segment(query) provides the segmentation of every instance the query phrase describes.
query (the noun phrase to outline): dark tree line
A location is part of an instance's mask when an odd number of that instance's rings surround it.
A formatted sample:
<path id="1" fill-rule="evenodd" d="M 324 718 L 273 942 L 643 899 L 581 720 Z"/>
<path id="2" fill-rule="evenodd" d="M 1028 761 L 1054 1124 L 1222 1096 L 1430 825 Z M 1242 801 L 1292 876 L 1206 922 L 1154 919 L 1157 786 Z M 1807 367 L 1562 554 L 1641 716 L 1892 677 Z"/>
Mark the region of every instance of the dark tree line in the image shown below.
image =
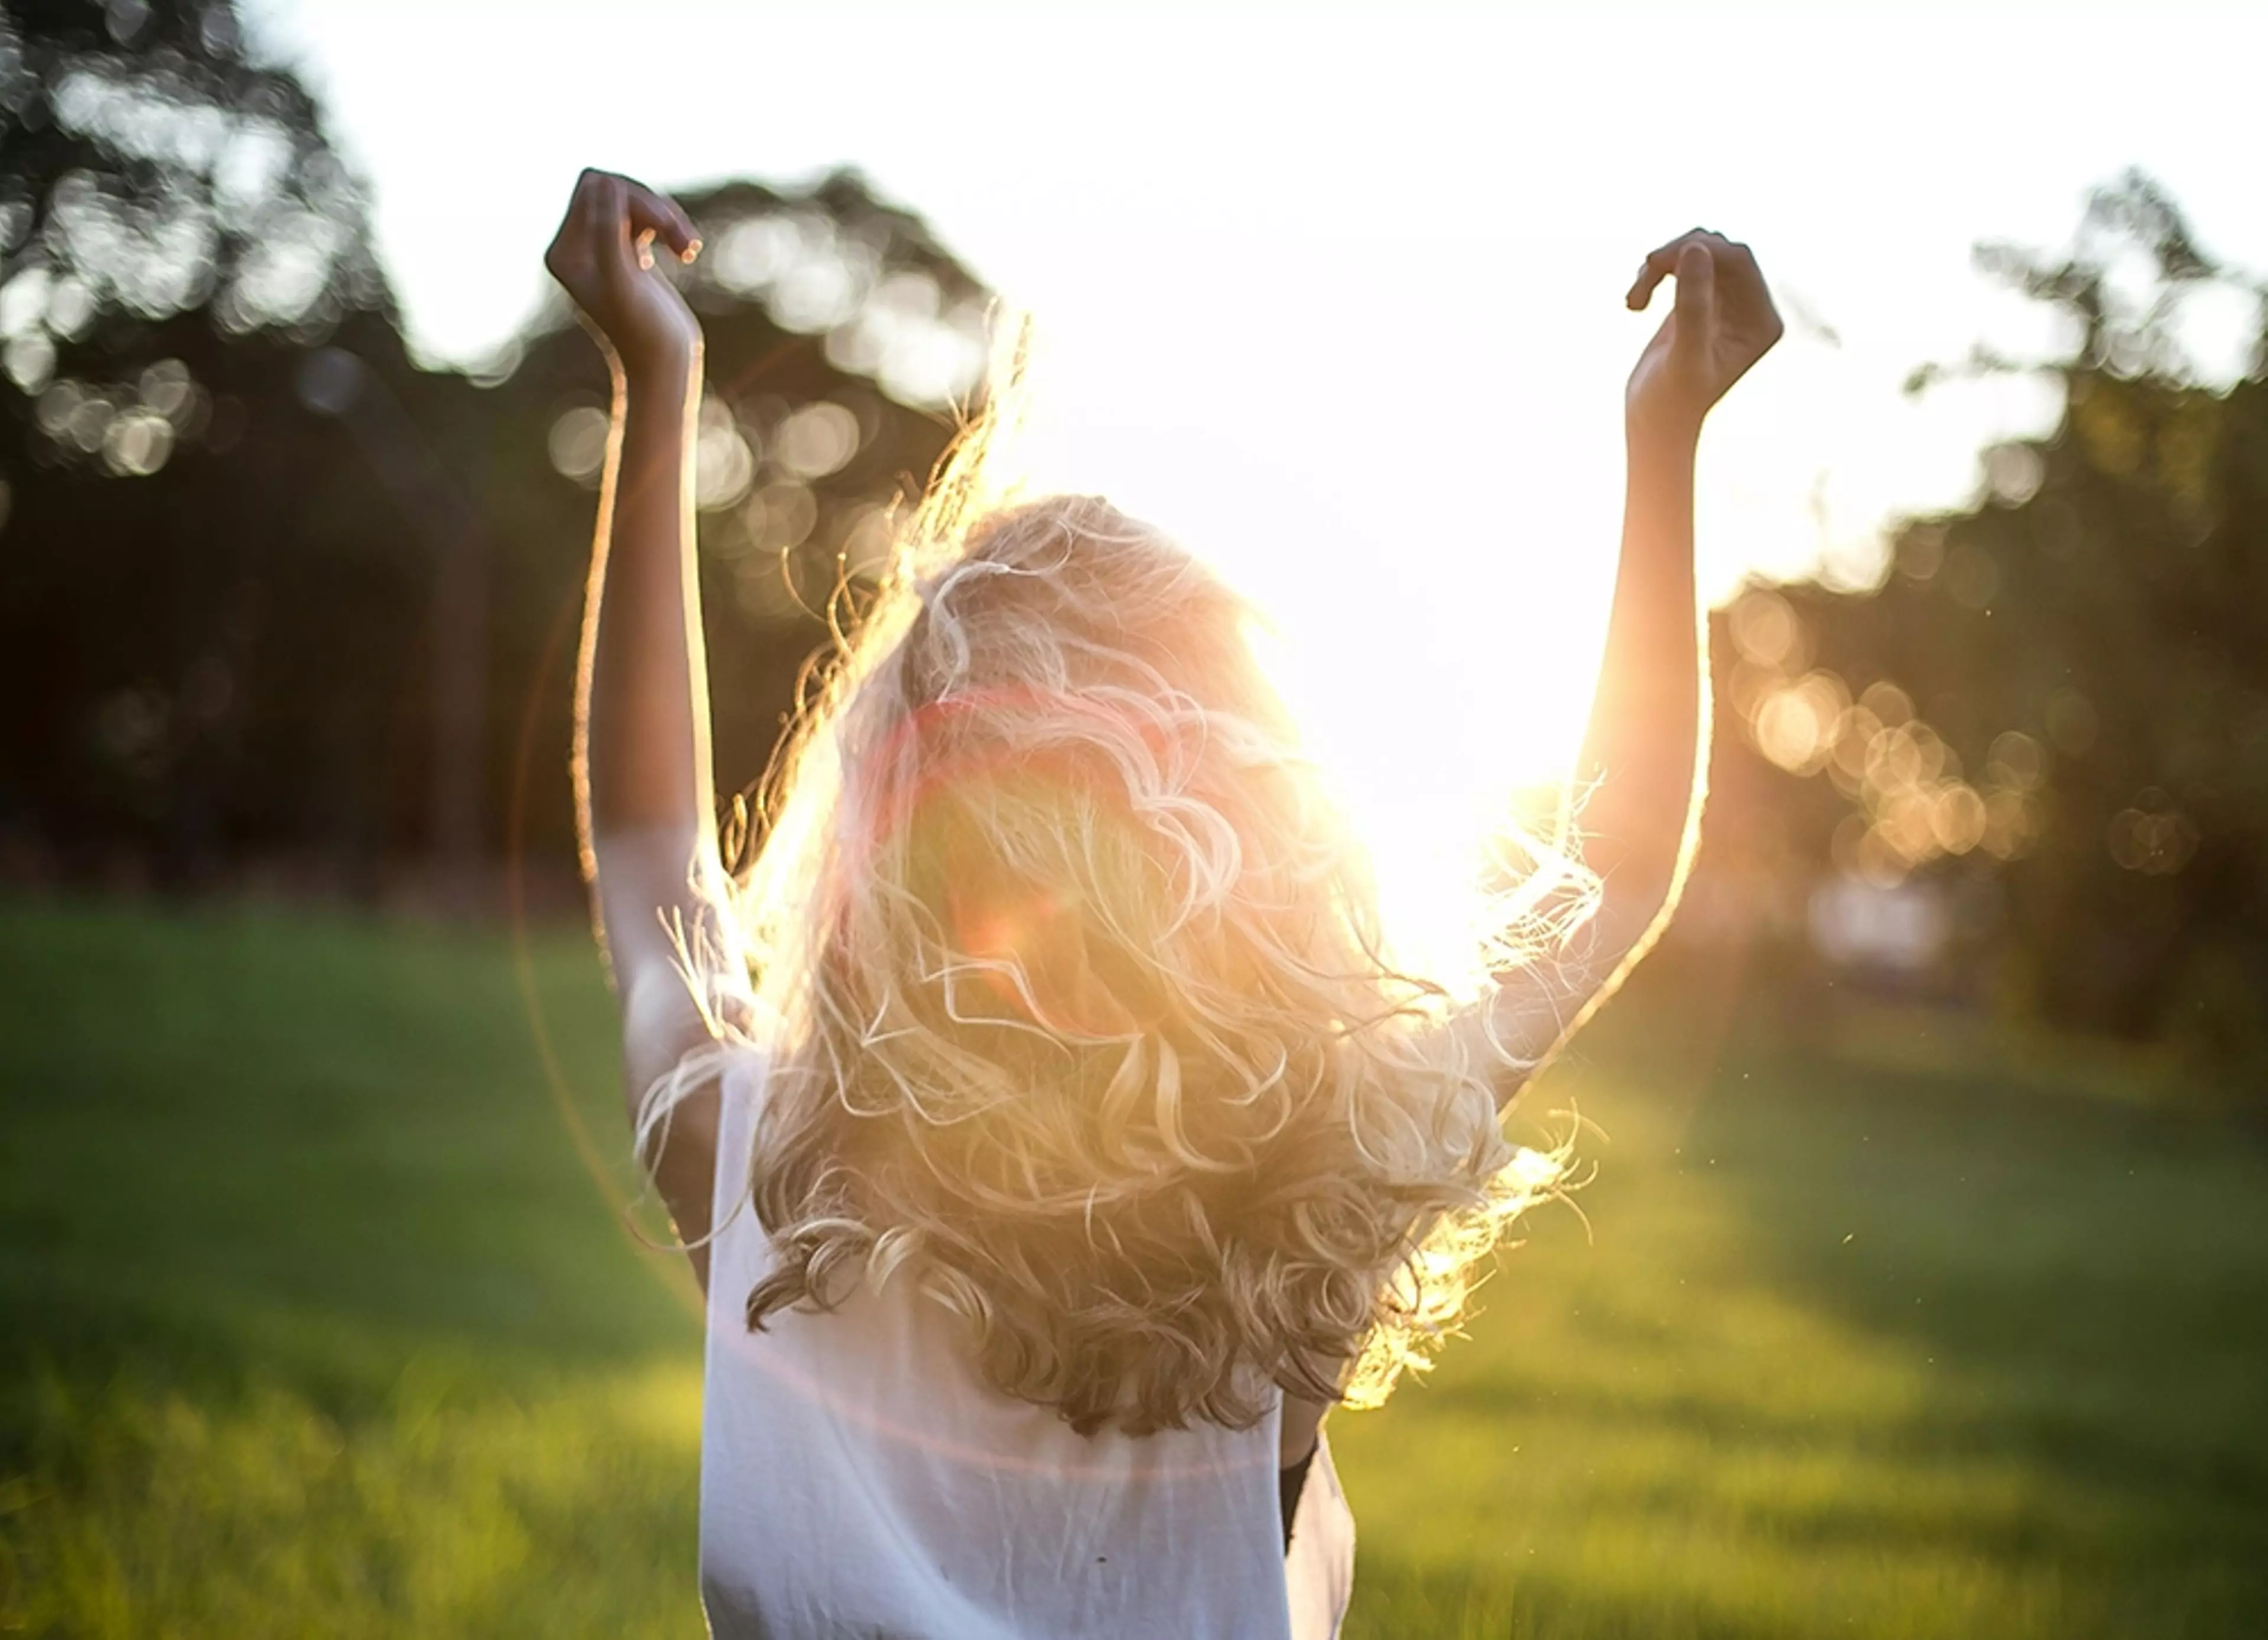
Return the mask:
<path id="1" fill-rule="evenodd" d="M 405 868 L 443 863 L 449 890 L 517 834 L 555 872 L 571 861 L 563 773 L 571 628 L 587 547 L 607 385 L 595 351 L 559 311 L 523 338 L 512 369 L 484 383 L 414 367 L 371 249 L 363 188 L 326 143 L 316 108 L 289 72 L 252 59 L 229 4 L 57 1 L 0 10 L 0 865 L 68 880 L 125 874 L 183 886 L 225 879 L 246 861 L 290 861 L 297 875 L 367 892 Z M 798 195 L 735 183 L 687 200 L 710 248 L 688 277 L 711 335 L 701 446 L 702 536 L 721 767 L 734 780 L 760 771 L 836 574 L 873 567 L 888 504 L 928 476 L 983 364 L 984 292 L 917 222 L 842 174 Z M 515 775 L 533 768 L 516 816 Z"/>
<path id="2" fill-rule="evenodd" d="M 1888 583 L 1864 595 L 1800 587 L 1754 589 L 1720 620 L 1719 873 L 1761 886 L 1842 877 L 1934 890 L 1954 907 L 1941 979 L 2065 1026 L 2187 1041 L 2218 1060 L 2257 1060 L 2268 1036 L 2268 337 L 2255 345 L 2234 385 L 2213 385 L 2182 344 L 2181 314 L 2202 292 L 2259 299 L 2261 288 L 2206 253 L 2167 193 L 2134 175 L 2095 196 L 2073 247 L 2055 255 L 1985 247 L 1981 265 L 2065 315 L 2071 351 L 2051 360 L 2014 360 L 1981 353 L 1955 367 L 1917 372 L 1915 392 L 1962 372 L 2037 370 L 2060 386 L 2066 409 L 2047 439 L 1987 453 L 1984 498 L 1970 511 L 1909 521 L 1897 532 Z"/>
<path id="3" fill-rule="evenodd" d="M 591 344 L 556 311 L 482 380 L 415 367 L 371 245 L 363 188 L 326 142 L 316 107 L 289 72 L 250 55 L 228 0 L 11 0 L 0 9 L 0 879 L 136 877 L 193 888 L 268 861 L 364 893 L 411 871 L 458 895 L 515 839 L 558 883 L 572 873 L 564 763 L 571 645 L 603 435 L 606 383 Z M 2260 1056 L 2268 949 L 2268 359 L 2228 388 L 2207 386 L 2180 346 L 2182 308 L 2200 290 L 2253 289 L 2213 260 L 2161 189 L 2132 177 L 2101 194 L 2066 253 L 1984 252 L 1984 266 L 2066 316 L 2070 351 L 2045 361 L 1977 357 L 1917 376 L 2023 368 L 2058 382 L 2066 410 L 2047 440 L 1987 453 L 1984 496 L 1971 510 L 1905 523 L 1881 588 L 1753 587 L 1715 623 L 1720 710 L 1712 823 L 1690 923 L 1728 905 L 1763 921 L 1785 957 L 1817 971 L 1822 890 L 1926 898 L 1940 912 L 1928 982 L 2069 1025 L 2190 1040 L 2222 1059 Z M 685 277 L 711 337 L 699 456 L 703 578 L 721 775 L 741 784 L 762 770 L 836 581 L 877 567 L 893 502 L 919 489 L 985 362 L 986 293 L 919 223 L 844 174 L 794 195 L 736 182 L 688 199 L 708 248 Z"/>

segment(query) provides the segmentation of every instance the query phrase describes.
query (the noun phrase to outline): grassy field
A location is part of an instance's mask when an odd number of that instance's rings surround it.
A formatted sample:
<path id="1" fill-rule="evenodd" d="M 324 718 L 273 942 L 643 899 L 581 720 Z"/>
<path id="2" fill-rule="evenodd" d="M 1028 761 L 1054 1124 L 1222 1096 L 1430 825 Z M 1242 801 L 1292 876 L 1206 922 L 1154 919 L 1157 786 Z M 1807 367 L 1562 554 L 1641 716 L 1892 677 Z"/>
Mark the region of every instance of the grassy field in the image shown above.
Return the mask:
<path id="1" fill-rule="evenodd" d="M 689 1636 L 702 1632 L 693 1580 L 699 1381 L 697 1329 L 673 1261 L 634 1245 L 577 1149 L 568 1112 L 617 1153 L 611 1023 L 593 963 L 570 935 L 541 944 L 529 979 L 569 1084 L 556 1104 L 502 941 L 261 916 L 23 910 L 0 914 L 0 1632 L 64 1636 Z M 1606 1131 L 1585 1211 L 1541 1215 L 1440 1370 L 1379 1414 L 1338 1419 L 1334 1433 L 1363 1534 L 1352 1636 L 2099 1636 L 2268 1635 L 2268 1145 L 2233 1125 L 1969 1073 L 1727 1040 L 1643 998 L 1624 1017 L 1653 1048 L 1556 1072 L 1537 1108 L 1574 1097 Z"/>

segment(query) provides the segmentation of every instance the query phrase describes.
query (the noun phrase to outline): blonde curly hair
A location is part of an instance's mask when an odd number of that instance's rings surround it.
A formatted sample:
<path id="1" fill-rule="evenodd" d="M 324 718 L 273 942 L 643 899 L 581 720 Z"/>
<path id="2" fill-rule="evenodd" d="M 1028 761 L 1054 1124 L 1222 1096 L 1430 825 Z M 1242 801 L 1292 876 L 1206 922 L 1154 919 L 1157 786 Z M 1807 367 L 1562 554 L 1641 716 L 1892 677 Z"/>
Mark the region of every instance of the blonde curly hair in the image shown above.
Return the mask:
<path id="1" fill-rule="evenodd" d="M 735 930 L 756 971 L 768 1083 L 754 1135 L 751 1200 L 777 1260 L 745 1301 L 751 1328 L 788 1306 L 834 1308 L 861 1282 L 909 1279 L 970 1322 L 982 1373 L 1002 1392 L 1057 1410 L 1079 1430 L 1253 1424 L 1267 1413 L 1273 1385 L 1314 1399 L 1373 1405 L 1458 1322 L 1474 1266 L 1552 1177 L 1504 1137 L 1497 1112 L 1501 1077 L 1525 1069 L 1486 1032 L 1449 1029 L 1447 993 L 1386 960 L 1366 863 L 1248 641 L 1251 609 L 1212 573 L 1157 532 L 1093 498 L 1058 496 L 980 510 L 963 483 L 917 513 L 888 581 L 836 643 L 759 793 L 753 862 L 738 876 Z M 712 1067 L 688 1064 L 649 1104 L 657 1112 Z"/>

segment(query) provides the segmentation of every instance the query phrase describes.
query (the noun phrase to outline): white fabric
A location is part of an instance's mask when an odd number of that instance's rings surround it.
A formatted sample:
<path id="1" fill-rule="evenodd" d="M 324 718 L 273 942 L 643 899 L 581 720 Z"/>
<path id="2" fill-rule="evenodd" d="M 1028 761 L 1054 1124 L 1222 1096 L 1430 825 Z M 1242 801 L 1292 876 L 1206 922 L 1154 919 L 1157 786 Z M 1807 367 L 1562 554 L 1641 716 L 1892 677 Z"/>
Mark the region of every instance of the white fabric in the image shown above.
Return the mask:
<path id="1" fill-rule="evenodd" d="M 1325 1640 L 1336 1635 L 1351 1587 L 1353 1525 L 1325 1445 L 1309 1472 L 1286 1557 L 1278 1519 L 1278 1415 L 1241 1433 L 1210 1426 L 1138 1438 L 1112 1430 L 1081 1437 L 1052 1412 L 997 1393 L 977 1375 L 959 1320 L 902 1276 L 856 1294 L 836 1312 L 775 1314 L 760 1334 L 745 1326 L 745 1301 L 770 1253 L 744 1193 L 754 1102 L 762 1096 L 762 1062 L 752 1053 L 724 1078 L 708 1333 L 700 1532 L 703 1600 L 716 1640 L 1018 1640 L 1093 1636 L 1205 1640 Z"/>

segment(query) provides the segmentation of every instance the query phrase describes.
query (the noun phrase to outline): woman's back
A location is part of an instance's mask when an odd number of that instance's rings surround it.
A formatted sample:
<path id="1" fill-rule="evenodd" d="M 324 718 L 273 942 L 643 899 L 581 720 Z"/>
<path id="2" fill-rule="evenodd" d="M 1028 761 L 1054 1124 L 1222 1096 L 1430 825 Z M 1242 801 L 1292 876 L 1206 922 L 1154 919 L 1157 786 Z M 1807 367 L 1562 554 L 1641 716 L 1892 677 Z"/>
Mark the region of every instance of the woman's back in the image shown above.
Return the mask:
<path id="1" fill-rule="evenodd" d="M 948 1640 L 1079 1634 L 1318 1639 L 1336 1633 L 1351 1584 L 1352 1523 L 1324 1449 L 1307 1481 L 1288 1557 L 1278 1521 L 1277 1418 L 1241 1431 L 1207 1424 L 1136 1437 L 1108 1429 L 1081 1437 L 1057 1413 L 999 1394 L 977 1372 L 962 1323 L 902 1271 L 875 1289 L 862 1288 L 832 1312 L 780 1311 L 750 1332 L 742 1308 L 773 1254 L 747 1200 L 746 1166 L 763 1065 L 750 1051 L 723 1080 L 704 1419 L 700 1562 L 711 1631 L 719 1636 L 919 1636 Z"/>

